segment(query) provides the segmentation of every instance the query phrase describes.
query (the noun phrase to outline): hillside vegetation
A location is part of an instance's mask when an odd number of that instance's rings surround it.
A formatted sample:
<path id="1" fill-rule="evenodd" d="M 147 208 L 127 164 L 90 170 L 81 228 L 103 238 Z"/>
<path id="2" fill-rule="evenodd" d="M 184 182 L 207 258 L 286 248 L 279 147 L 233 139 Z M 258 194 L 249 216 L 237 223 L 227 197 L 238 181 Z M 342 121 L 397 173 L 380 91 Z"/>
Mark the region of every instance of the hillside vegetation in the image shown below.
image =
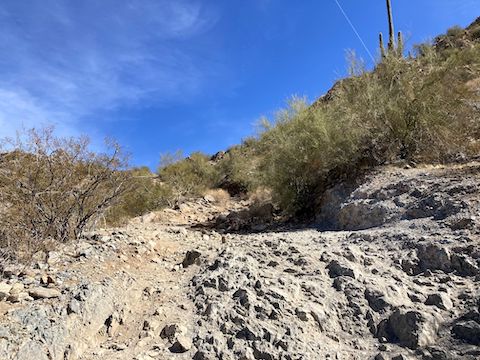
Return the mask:
<path id="1" fill-rule="evenodd" d="M 479 114 L 480 94 L 480 19 L 465 29 L 454 27 L 430 43 L 416 46 L 413 53 L 406 57 L 395 51 L 384 55 L 373 71 L 368 71 L 352 56 L 349 76 L 337 82 L 327 94 L 310 105 L 304 98 L 293 97 L 284 109 L 279 110 L 273 120 L 261 119 L 262 130 L 258 135 L 248 139 L 213 161 L 200 163 L 197 154 L 162 170 L 160 176 L 172 171 L 182 169 L 184 179 L 193 176 L 202 178 L 196 182 L 204 187 L 222 186 L 234 194 L 254 191 L 258 186 L 271 188 L 276 204 L 288 215 L 313 214 L 315 201 L 327 188 L 341 180 L 351 179 L 369 169 L 381 164 L 400 162 L 407 164 L 424 163 L 443 163 L 459 161 L 478 155 L 480 130 Z"/>
<path id="2" fill-rule="evenodd" d="M 359 60 L 351 58 L 349 76 L 337 82 L 328 93 L 311 104 L 302 98 L 294 97 L 271 119 L 261 119 L 261 131 L 237 146 L 211 157 L 197 152 L 184 159 L 180 154 L 164 155 L 156 174 L 145 168 L 127 169 L 124 157 L 114 143 L 109 154 L 95 154 L 88 150 L 87 139 L 56 139 L 50 131 L 32 131 L 18 141 L 10 142 L 0 160 L 0 236 L 1 246 L 17 253 L 26 249 L 37 249 L 52 241 L 68 241 L 99 223 L 119 224 L 125 220 L 164 207 L 177 205 L 186 199 L 202 196 L 211 189 L 223 188 L 233 196 L 264 198 L 271 194 L 274 205 L 287 218 L 308 218 L 315 214 L 315 205 L 326 189 L 340 181 L 353 179 L 378 165 L 393 163 L 410 164 L 459 162 L 478 156 L 480 148 L 480 18 L 466 29 L 454 27 L 430 43 L 416 46 L 412 55 L 404 56 L 400 50 L 382 52 L 383 56 L 373 70 L 367 71 Z"/>

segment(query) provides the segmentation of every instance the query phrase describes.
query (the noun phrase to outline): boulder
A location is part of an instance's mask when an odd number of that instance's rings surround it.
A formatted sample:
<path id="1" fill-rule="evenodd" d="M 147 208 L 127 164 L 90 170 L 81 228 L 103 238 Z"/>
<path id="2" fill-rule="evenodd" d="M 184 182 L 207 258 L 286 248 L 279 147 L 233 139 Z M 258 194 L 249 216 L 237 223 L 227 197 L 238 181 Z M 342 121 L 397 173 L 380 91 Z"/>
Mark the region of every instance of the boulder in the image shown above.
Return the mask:
<path id="1" fill-rule="evenodd" d="M 353 278 L 355 278 L 355 274 L 353 270 L 345 265 L 340 264 L 337 260 L 332 260 L 327 266 L 328 271 L 329 275 L 331 278 L 335 278 L 341 276 L 345 276 Z"/>
<path id="2" fill-rule="evenodd" d="M 338 213 L 338 223 L 340 228 L 344 230 L 361 230 L 379 226 L 391 221 L 395 213 L 395 209 L 390 208 L 383 202 L 377 202 L 369 199 L 367 200 L 362 199 L 346 203 L 340 209 Z"/>
<path id="3" fill-rule="evenodd" d="M 419 260 L 419 266 L 421 271 L 430 270 L 441 270 L 447 272 L 452 271 L 452 264 L 450 251 L 446 248 L 435 244 L 427 244 L 429 245 L 422 244 L 417 247 L 417 256 Z"/>
<path id="4" fill-rule="evenodd" d="M 461 254 L 452 254 L 452 268 L 457 271 L 458 275 L 463 276 L 474 276 L 480 274 L 480 270 L 478 266 L 469 258 L 465 255 Z"/>
<path id="5" fill-rule="evenodd" d="M 458 338 L 464 341 L 469 344 L 476 345 L 480 345 L 480 324 L 472 320 L 469 321 L 461 322 L 454 325 L 452 329 L 452 333 Z"/>
<path id="6" fill-rule="evenodd" d="M 379 312 L 385 310 L 389 305 L 390 304 L 386 301 L 385 294 L 384 294 L 378 290 L 374 289 L 368 289 L 368 287 L 365 291 L 365 297 L 368 302 L 369 306 L 376 312 Z"/>
<path id="7" fill-rule="evenodd" d="M 160 333 L 160 337 L 166 339 L 164 338 L 172 339 L 186 332 L 186 330 L 184 327 L 177 324 L 168 324 L 163 327 Z"/>
<path id="8" fill-rule="evenodd" d="M 431 344 L 435 340 L 438 327 L 436 320 L 426 314 L 415 311 L 406 311 L 398 308 L 389 318 L 384 320 L 378 325 L 377 336 L 379 338 L 384 338 L 393 343 L 398 343 L 411 349 L 416 349 Z"/>

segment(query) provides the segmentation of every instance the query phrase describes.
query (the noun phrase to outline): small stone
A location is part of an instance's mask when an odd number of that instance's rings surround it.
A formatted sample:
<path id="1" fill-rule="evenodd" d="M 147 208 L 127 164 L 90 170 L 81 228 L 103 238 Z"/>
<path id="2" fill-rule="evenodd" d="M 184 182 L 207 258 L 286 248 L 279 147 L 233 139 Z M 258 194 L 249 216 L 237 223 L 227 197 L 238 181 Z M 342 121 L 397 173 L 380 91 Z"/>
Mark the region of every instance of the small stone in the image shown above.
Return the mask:
<path id="1" fill-rule="evenodd" d="M 56 289 L 52 288 L 36 287 L 37 288 L 30 289 L 28 293 L 29 293 L 30 296 L 36 300 L 38 299 L 51 298 L 55 298 L 60 296 L 62 294 Z"/>
<path id="2" fill-rule="evenodd" d="M 222 277 L 219 277 L 218 280 L 218 290 L 222 292 L 228 291 L 230 288 L 227 280 Z"/>
<path id="3" fill-rule="evenodd" d="M 248 292 L 244 289 L 239 289 L 233 294 L 233 298 L 238 299 L 241 305 L 247 309 L 251 308 L 250 307 L 250 303 L 249 301 Z"/>
<path id="4" fill-rule="evenodd" d="M 454 254 L 452 257 L 452 266 L 457 272 L 460 276 L 474 276 L 478 274 L 480 274 L 480 270 L 478 266 L 470 259 L 468 257 L 464 255 Z"/>
<path id="5" fill-rule="evenodd" d="M 31 299 L 27 292 L 19 292 L 17 293 L 15 293 L 8 296 L 6 300 L 11 303 L 18 303 L 22 301 L 29 300 Z"/>
<path id="6" fill-rule="evenodd" d="M 81 312 L 81 308 L 80 303 L 78 300 L 74 299 L 72 299 L 69 303 L 67 307 L 67 314 L 72 314 L 72 313 L 76 314 L 80 314 Z"/>
<path id="7" fill-rule="evenodd" d="M 344 276 L 348 277 L 355 278 L 355 275 L 353 270 L 344 265 L 340 264 L 337 260 L 333 260 L 328 264 L 327 268 L 329 271 L 329 275 L 331 278 L 335 278 L 340 276 Z"/>
<path id="8" fill-rule="evenodd" d="M 182 334 L 186 332 L 186 329 L 184 327 L 177 324 L 169 324 L 164 326 L 162 330 L 161 329 L 160 337 L 165 339 L 166 338 L 172 339 L 177 335 L 178 335 Z"/>
<path id="9" fill-rule="evenodd" d="M 449 296 L 443 293 L 438 293 L 436 294 L 432 294 L 428 296 L 425 302 L 425 305 L 437 306 L 439 308 L 445 310 L 449 310 L 453 308 L 453 304 Z"/>
<path id="10" fill-rule="evenodd" d="M 187 252 L 183 261 L 182 262 L 183 267 L 186 268 L 194 264 L 199 264 L 199 259 L 201 255 L 201 253 L 195 250 L 191 250 L 193 251 L 187 251 Z"/>
<path id="11" fill-rule="evenodd" d="M 42 275 L 40 281 L 42 285 L 47 285 L 54 284 L 57 282 L 49 275 Z"/>
<path id="12" fill-rule="evenodd" d="M 160 323 L 158 319 L 152 318 L 153 319 L 148 319 L 144 321 L 143 328 L 143 330 L 148 331 L 155 331 L 160 327 Z"/>
<path id="13" fill-rule="evenodd" d="M 0 300 L 2 300 L 9 296 L 10 292 L 12 288 L 12 285 L 5 283 L 0 283 Z"/>
<path id="14" fill-rule="evenodd" d="M 449 224 L 452 230 L 456 230 L 469 229 L 473 228 L 477 220 L 475 216 L 462 216 L 456 218 L 452 221 Z"/>
<path id="15" fill-rule="evenodd" d="M 258 337 L 252 330 L 247 327 L 245 327 L 236 333 L 236 338 L 241 339 L 253 341 L 257 339 Z"/>
<path id="16" fill-rule="evenodd" d="M 376 312 L 382 311 L 388 307 L 389 305 L 387 301 L 385 299 L 385 295 L 381 292 L 379 290 L 373 289 L 366 289 L 365 292 L 365 297 L 367 300 L 370 307 Z"/>
<path id="17" fill-rule="evenodd" d="M 181 336 L 177 336 L 176 340 L 173 344 L 169 349 L 172 353 L 183 353 L 189 351 L 192 347 L 192 340 L 189 338 L 185 336 L 179 335 Z"/>
<path id="18" fill-rule="evenodd" d="M 120 343 L 118 344 L 113 344 L 111 348 L 114 350 L 119 351 L 123 351 L 127 349 L 127 345 L 124 343 Z"/>
<path id="19" fill-rule="evenodd" d="M 13 284 L 10 290 L 10 294 L 13 295 L 17 294 L 23 291 L 25 287 L 24 287 L 23 283 L 17 283 Z"/>
<path id="20" fill-rule="evenodd" d="M 412 302 L 417 303 L 424 303 L 426 300 L 426 298 L 421 294 L 412 293 L 408 293 L 408 296 Z"/>
<path id="21" fill-rule="evenodd" d="M 299 319 L 303 321 L 308 321 L 308 316 L 307 312 L 302 309 L 298 308 L 295 311 L 296 314 Z"/>
<path id="22" fill-rule="evenodd" d="M 410 358 L 402 354 L 398 354 L 400 355 L 397 355 L 393 357 L 392 356 L 392 360 L 409 360 Z"/>
<path id="23" fill-rule="evenodd" d="M 53 265 L 61 261 L 60 255 L 58 252 L 54 251 L 50 251 L 47 256 L 47 262 L 49 265 Z"/>

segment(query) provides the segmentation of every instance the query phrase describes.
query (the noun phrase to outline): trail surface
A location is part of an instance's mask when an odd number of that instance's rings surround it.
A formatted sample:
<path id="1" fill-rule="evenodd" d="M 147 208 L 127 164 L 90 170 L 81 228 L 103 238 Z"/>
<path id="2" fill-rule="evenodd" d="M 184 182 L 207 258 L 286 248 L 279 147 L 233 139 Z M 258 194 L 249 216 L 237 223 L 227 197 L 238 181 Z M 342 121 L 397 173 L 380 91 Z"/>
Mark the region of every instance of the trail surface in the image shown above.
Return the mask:
<path id="1" fill-rule="evenodd" d="M 317 225 L 301 229 L 284 229 L 238 234 L 193 227 L 219 215 L 241 211 L 246 204 L 235 201 L 220 205 L 204 199 L 137 219 L 124 228 L 103 230 L 89 235 L 79 243 L 62 246 L 46 255 L 47 263 L 40 259 L 30 268 L 6 267 L 0 285 L 0 359 L 83 360 L 221 359 L 478 359 L 480 355 L 480 288 L 479 167 L 477 163 L 457 167 L 409 169 L 384 168 L 351 186 L 340 185 L 332 189 L 319 207 L 323 209 Z"/>

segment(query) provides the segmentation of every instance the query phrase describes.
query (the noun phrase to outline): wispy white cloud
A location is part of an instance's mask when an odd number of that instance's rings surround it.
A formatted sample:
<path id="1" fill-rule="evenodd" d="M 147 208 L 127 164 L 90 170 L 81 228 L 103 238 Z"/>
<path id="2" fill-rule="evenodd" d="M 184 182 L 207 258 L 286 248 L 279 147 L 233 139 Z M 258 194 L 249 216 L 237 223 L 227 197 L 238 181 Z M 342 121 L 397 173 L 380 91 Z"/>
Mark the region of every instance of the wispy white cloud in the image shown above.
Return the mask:
<path id="1" fill-rule="evenodd" d="M 215 14 L 202 6 L 198 1 L 178 0 L 174 1 L 162 0 L 123 1 L 109 0 L 86 0 L 75 2 L 67 0 L 48 0 L 33 2 L 6 0 L 0 4 L 0 115 L 0 136 L 11 134 L 16 129 L 23 125 L 27 127 L 44 123 L 54 123 L 65 132 L 75 132 L 79 121 L 93 114 L 139 103 L 149 104 L 174 101 L 200 91 L 205 80 L 205 75 L 197 63 L 181 46 L 184 41 L 208 29 L 216 20 Z"/>

